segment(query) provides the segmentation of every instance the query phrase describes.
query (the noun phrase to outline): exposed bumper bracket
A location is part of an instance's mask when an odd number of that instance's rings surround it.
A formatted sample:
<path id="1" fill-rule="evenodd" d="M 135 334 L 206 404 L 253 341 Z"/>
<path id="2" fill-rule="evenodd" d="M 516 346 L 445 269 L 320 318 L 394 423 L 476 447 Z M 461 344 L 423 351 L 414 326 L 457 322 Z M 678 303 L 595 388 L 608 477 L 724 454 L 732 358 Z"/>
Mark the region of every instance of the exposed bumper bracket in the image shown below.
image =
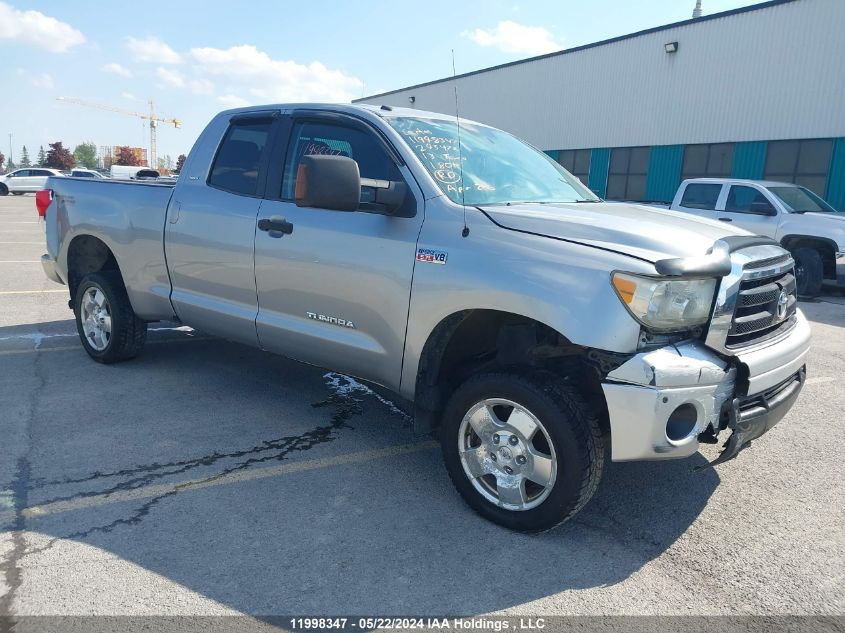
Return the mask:
<path id="1" fill-rule="evenodd" d="M 795 402 L 805 382 L 806 370 L 803 366 L 797 373 L 784 382 L 765 393 L 745 399 L 734 398 L 729 405 L 729 428 L 733 431 L 720 454 L 710 465 L 714 466 L 727 461 L 735 457 L 754 440 L 758 438 L 775 426 L 785 415 Z"/>

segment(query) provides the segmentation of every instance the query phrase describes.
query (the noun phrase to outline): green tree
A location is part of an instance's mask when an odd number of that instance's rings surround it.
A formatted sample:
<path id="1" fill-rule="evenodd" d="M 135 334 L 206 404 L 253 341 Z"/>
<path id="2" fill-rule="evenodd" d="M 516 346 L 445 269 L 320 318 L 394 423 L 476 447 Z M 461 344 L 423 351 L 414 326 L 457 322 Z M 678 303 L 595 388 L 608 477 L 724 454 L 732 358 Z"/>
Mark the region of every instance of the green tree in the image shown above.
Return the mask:
<path id="1" fill-rule="evenodd" d="M 1 151 L 0 153 L 0 173 L 1 171 L 2 173 L 5 160 L 5 156 Z"/>
<path id="2" fill-rule="evenodd" d="M 157 158 L 157 167 L 158 171 L 164 175 L 169 175 L 174 169 L 174 161 L 170 155 L 165 155 Z"/>
<path id="3" fill-rule="evenodd" d="M 97 166 L 97 150 L 96 145 L 92 142 L 84 142 L 74 147 L 73 156 L 77 163 L 82 165 L 88 169 L 95 169 Z"/>
<path id="4" fill-rule="evenodd" d="M 183 169 L 186 158 L 187 158 L 185 154 L 180 154 L 177 158 L 175 169 L 175 170 L 178 174 Z"/>
<path id="5" fill-rule="evenodd" d="M 26 146 L 22 147 L 21 157 L 19 163 L 19 167 L 30 167 L 31 163 Z"/>
<path id="6" fill-rule="evenodd" d="M 17 167 L 16 165 L 10 157 L 7 161 L 6 168 L 7 171 L 11 171 L 16 169 Z"/>
<path id="7" fill-rule="evenodd" d="M 41 167 L 45 166 L 46 162 L 46 153 L 44 149 L 43 145 L 41 145 L 39 151 L 37 158 L 37 166 L 41 166 Z"/>
<path id="8" fill-rule="evenodd" d="M 69 150 L 63 147 L 63 143 L 60 141 L 49 144 L 50 149 L 46 155 L 45 166 L 62 170 L 69 170 L 73 168 L 75 162 L 73 156 Z"/>

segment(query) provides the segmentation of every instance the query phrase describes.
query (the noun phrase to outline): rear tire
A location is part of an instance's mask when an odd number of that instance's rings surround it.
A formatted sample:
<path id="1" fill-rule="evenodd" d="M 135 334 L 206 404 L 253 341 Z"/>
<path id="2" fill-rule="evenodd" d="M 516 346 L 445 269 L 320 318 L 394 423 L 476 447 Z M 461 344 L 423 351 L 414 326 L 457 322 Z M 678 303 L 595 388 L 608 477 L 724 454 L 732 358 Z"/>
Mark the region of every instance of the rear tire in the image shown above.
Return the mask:
<path id="1" fill-rule="evenodd" d="M 109 364 L 133 358 L 139 354 L 145 343 L 147 330 L 147 323 L 136 316 L 130 303 L 120 273 L 113 271 L 90 273 L 83 278 L 77 289 L 73 304 L 78 332 L 84 348 L 91 358 L 100 363 Z"/>
<path id="2" fill-rule="evenodd" d="M 18 196 L 24 195 L 25 192 L 12 192 L 13 195 Z"/>
<path id="3" fill-rule="evenodd" d="M 818 296 L 821 292 L 823 281 L 823 264 L 820 252 L 813 248 L 805 247 L 795 249 L 792 253 L 795 263 L 795 270 L 797 293 L 800 298 L 812 298 Z"/>
<path id="4" fill-rule="evenodd" d="M 538 532 L 550 529 L 571 518 L 590 500 L 598 486 L 604 467 L 604 445 L 597 420 L 577 391 L 549 372 L 510 370 L 473 376 L 456 390 L 446 407 L 441 428 L 441 445 L 446 468 L 453 483 L 468 505 L 486 519 L 510 529 L 527 532 Z"/>

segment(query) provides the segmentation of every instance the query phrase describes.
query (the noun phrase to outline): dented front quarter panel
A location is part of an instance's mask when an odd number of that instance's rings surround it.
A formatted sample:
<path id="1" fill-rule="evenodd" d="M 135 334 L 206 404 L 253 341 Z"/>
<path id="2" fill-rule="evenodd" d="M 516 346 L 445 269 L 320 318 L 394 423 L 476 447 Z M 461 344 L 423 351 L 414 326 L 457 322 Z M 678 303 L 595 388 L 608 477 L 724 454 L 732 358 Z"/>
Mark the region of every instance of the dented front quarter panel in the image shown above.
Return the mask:
<path id="1" fill-rule="evenodd" d="M 495 310 L 528 317 L 552 328 L 577 345 L 609 352 L 632 353 L 636 350 L 641 327 L 629 314 L 616 294 L 610 281 L 610 271 L 622 269 L 637 273 L 654 274 L 653 264 L 621 254 L 585 245 L 507 230 L 496 225 L 478 209 L 468 208 L 466 214 L 469 236 L 462 238 L 463 210 L 442 197 L 426 202 L 426 219 L 419 238 L 418 248 L 434 249 L 448 254 L 444 266 L 417 260 L 414 271 L 401 388 L 402 395 L 413 401 L 420 360 L 426 342 L 438 325 L 452 315 L 468 310 Z"/>

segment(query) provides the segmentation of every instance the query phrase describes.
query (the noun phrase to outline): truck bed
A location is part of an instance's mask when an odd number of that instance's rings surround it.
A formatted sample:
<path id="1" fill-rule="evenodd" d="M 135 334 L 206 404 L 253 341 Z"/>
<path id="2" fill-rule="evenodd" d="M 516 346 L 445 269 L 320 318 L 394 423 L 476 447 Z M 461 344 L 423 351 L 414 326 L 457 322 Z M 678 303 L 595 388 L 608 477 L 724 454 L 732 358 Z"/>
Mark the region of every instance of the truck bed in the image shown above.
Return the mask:
<path id="1" fill-rule="evenodd" d="M 166 318 L 173 313 L 169 300 L 170 286 L 164 255 L 163 238 L 168 206 L 176 183 L 136 181 L 98 180 L 83 178 L 49 178 L 45 188 L 53 190 L 54 200 L 47 211 L 46 224 L 47 251 L 50 257 L 56 261 L 57 272 L 68 281 L 67 258 L 69 249 L 74 248 L 74 238 L 78 233 L 90 236 L 103 242 L 113 253 L 124 280 L 132 305 L 140 317 L 153 320 Z"/>

